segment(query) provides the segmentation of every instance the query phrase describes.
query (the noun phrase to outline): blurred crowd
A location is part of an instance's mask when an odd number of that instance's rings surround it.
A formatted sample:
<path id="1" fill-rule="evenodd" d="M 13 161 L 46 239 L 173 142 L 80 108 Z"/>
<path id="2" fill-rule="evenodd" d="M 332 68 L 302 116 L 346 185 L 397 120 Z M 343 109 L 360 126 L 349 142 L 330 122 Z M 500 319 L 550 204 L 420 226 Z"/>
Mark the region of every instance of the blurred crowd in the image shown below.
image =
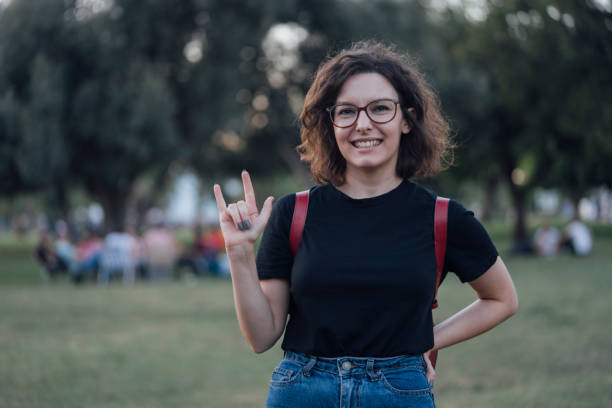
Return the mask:
<path id="1" fill-rule="evenodd" d="M 224 242 L 220 231 L 216 228 L 205 228 L 198 223 L 193 227 L 190 238 L 186 241 L 177 238 L 177 230 L 169 228 L 162 222 L 152 225 L 141 234 L 130 228 L 101 235 L 95 228 L 86 228 L 77 238 L 71 235 L 65 223 L 59 221 L 52 232 L 46 229 L 41 229 L 38 243 L 34 251 L 34 257 L 41 267 L 41 272 L 44 277 L 52 278 L 62 275 L 68 275 L 75 284 L 90 281 L 106 283 L 113 279 L 119 279 L 126 283 L 131 283 L 137 280 L 153 280 L 176 279 L 188 274 L 195 276 L 229 276 L 229 268 L 224 249 Z"/>
<path id="2" fill-rule="evenodd" d="M 70 232 L 66 223 L 60 220 L 53 229 L 40 228 L 38 243 L 34 251 L 34 257 L 40 265 L 42 277 L 53 278 L 66 274 L 75 283 L 90 281 L 106 283 L 114 279 L 119 279 L 126 283 L 142 280 L 178 279 L 185 276 L 206 276 L 229 277 L 229 264 L 225 253 L 223 237 L 218 227 L 205 227 L 197 222 L 189 231 L 169 227 L 162 221 L 154 222 L 140 234 L 133 228 L 102 234 L 97 227 L 85 227 L 80 233 Z M 581 256 L 590 254 L 593 247 L 593 237 L 588 227 L 576 217 L 560 230 L 545 220 L 536 230 L 528 252 L 547 257 L 553 257 L 563 252 Z"/>
<path id="3" fill-rule="evenodd" d="M 533 242 L 535 253 L 542 256 L 549 257 L 555 256 L 561 252 L 567 252 L 575 255 L 584 256 L 591 253 L 593 246 L 593 240 L 591 232 L 587 226 L 577 218 L 574 219 L 566 225 L 562 232 L 548 222 L 544 222 L 536 231 L 534 237 Z"/>

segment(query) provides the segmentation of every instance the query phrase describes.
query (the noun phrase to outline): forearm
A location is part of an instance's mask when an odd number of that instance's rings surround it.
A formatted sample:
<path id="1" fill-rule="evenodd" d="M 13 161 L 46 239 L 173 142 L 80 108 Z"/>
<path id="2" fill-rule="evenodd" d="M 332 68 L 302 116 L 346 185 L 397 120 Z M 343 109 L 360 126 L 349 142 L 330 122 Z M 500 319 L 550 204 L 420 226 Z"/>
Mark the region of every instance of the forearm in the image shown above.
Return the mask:
<path id="1" fill-rule="evenodd" d="M 458 343 L 474 337 L 491 329 L 514 314 L 516 310 L 517 305 L 511 300 L 478 299 L 473 303 L 444 321 L 434 327 L 434 349 L 441 349 Z"/>
<path id="2" fill-rule="evenodd" d="M 228 249 L 228 256 L 230 265 L 233 287 L 234 301 L 240 328 L 243 335 L 248 343 L 255 352 L 262 352 L 270 348 L 280 336 L 283 328 L 275 327 L 275 320 L 269 302 L 261 288 L 255 262 L 254 247 L 239 247 L 232 249 Z"/>

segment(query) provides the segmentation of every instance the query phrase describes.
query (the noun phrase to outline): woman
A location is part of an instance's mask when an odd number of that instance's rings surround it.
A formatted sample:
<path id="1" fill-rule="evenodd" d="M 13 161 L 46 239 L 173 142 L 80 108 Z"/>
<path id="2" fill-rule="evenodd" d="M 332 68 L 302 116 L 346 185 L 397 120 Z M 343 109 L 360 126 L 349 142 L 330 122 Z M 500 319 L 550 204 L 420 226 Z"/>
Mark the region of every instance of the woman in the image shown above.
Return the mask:
<path id="1" fill-rule="evenodd" d="M 321 65 L 306 98 L 302 116 L 302 143 L 298 148 L 304 161 L 309 162 L 317 186 L 310 189 L 310 203 L 299 249 L 294 260 L 289 247 L 289 233 L 295 201 L 295 193 L 281 198 L 272 210 L 272 196 L 267 199 L 259 213 L 248 172 L 242 172 L 246 200 L 227 205 L 217 184 L 214 188 L 233 279 L 235 305 L 242 334 L 257 354 L 271 348 L 284 332 L 285 358 L 274 371 L 267 400 L 268 407 L 434 407 L 432 388 L 435 373 L 429 359 L 430 352 L 464 341 L 494 327 L 517 311 L 517 297 L 510 275 L 480 223 L 458 203 L 451 200 L 448 213 L 448 232 L 445 270 L 452 271 L 475 290 L 478 300 L 432 329 L 432 307 L 436 278 L 433 230 L 435 194 L 410 181 L 412 177 L 434 175 L 441 167 L 441 161 L 449 149 L 448 126 L 440 114 L 437 99 L 416 70 L 394 50 L 377 43 L 361 42 Z M 256 260 L 254 253 L 255 241 L 264 230 Z"/>

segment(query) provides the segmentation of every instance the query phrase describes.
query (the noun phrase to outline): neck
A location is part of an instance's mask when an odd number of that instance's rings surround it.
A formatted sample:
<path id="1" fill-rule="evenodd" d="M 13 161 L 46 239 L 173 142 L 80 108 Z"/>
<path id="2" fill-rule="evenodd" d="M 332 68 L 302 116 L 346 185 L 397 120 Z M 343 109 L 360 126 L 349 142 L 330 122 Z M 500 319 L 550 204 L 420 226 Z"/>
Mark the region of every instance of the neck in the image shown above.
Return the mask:
<path id="1" fill-rule="evenodd" d="M 395 174 L 394 170 L 392 174 L 378 174 L 375 172 L 370 173 L 359 171 L 361 172 L 347 171 L 345 175 L 345 183 L 335 188 L 352 198 L 358 199 L 374 197 L 384 194 L 396 188 L 403 180 Z"/>

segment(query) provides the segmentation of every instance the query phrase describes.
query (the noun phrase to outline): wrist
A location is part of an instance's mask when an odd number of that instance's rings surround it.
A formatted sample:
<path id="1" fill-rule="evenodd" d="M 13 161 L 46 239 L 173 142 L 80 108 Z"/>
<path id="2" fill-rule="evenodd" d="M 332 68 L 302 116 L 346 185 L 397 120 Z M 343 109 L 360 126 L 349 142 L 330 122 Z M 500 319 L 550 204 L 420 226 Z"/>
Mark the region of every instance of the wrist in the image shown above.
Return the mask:
<path id="1" fill-rule="evenodd" d="M 226 248 L 226 252 L 228 257 L 230 261 L 234 260 L 236 261 L 245 260 L 250 257 L 254 256 L 254 244 L 246 243 L 244 244 L 240 244 L 231 246 Z"/>

